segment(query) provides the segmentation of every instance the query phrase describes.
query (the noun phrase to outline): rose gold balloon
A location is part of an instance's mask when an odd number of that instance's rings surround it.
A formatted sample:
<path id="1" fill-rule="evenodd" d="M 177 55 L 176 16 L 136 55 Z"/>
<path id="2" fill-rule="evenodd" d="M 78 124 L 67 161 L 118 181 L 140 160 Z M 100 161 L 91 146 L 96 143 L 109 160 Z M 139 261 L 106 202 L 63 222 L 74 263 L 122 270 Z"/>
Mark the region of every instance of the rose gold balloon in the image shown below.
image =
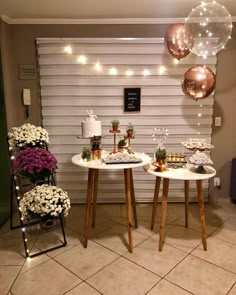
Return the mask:
<path id="1" fill-rule="evenodd" d="M 186 56 L 190 53 L 190 50 L 188 46 L 187 46 L 185 42 L 184 37 L 186 38 L 185 34 L 184 33 L 184 28 L 185 28 L 184 24 L 173 24 L 168 30 L 165 35 L 165 44 L 168 51 L 173 57 L 179 60 Z M 188 43 L 191 43 L 193 39 L 192 39 L 190 35 L 188 35 L 190 39 Z"/>
<path id="2" fill-rule="evenodd" d="M 197 101 L 199 99 L 203 99 L 207 97 L 214 91 L 216 82 L 215 79 L 215 75 L 210 68 L 207 67 L 203 65 L 198 65 L 192 67 L 185 72 L 182 82 L 182 89 L 185 95 L 189 96 Z"/>

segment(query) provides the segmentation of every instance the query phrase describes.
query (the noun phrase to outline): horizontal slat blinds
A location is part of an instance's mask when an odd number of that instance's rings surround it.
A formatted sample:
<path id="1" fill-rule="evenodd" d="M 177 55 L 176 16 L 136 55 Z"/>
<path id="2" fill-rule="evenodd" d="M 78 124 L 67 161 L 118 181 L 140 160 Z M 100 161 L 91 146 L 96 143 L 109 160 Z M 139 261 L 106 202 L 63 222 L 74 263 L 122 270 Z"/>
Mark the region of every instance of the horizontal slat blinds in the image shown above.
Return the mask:
<path id="1" fill-rule="evenodd" d="M 71 157 L 81 151 L 83 146 L 88 146 L 90 141 L 78 138 L 81 134 L 81 121 L 85 119 L 87 110 L 92 109 L 102 123 L 102 131 L 105 136 L 102 141 L 102 147 L 107 150 L 112 150 L 113 137 L 109 133 L 110 123 L 112 119 L 116 118 L 120 119 L 122 135 L 125 133 L 125 127 L 131 122 L 135 127 L 136 137 L 132 142 L 133 149 L 140 152 L 145 152 L 152 156 L 155 149 L 152 137 L 153 128 L 169 128 L 169 136 L 164 144 L 169 152 L 184 152 L 181 142 L 187 138 L 201 136 L 211 141 L 213 102 L 213 96 L 198 102 L 185 97 L 181 89 L 181 80 L 185 71 L 195 64 L 205 64 L 215 72 L 216 57 L 211 57 L 204 61 L 193 53 L 176 64 L 165 48 L 163 38 L 137 39 L 130 40 L 114 39 L 86 39 L 53 39 L 37 38 L 40 78 L 43 124 L 50 134 L 50 149 L 57 157 L 59 169 L 57 175 L 58 185 L 69 191 L 72 202 L 84 202 L 86 197 L 87 171 L 83 168 L 74 166 L 71 162 Z M 124 202 L 124 183 L 121 171 L 102 171 L 100 177 L 98 202 Z M 145 173 L 142 168 L 134 170 L 135 189 L 137 201 L 151 201 L 153 197 L 155 177 Z M 125 87 L 141 87 L 141 113 L 123 113 L 123 95 Z M 184 193 L 183 182 L 171 181 L 169 195 L 169 201 L 182 201 Z M 196 200 L 195 182 L 190 187 L 190 200 Z M 84 54 L 87 58 L 86 64 L 80 64 L 77 58 Z M 95 71 L 94 65 L 99 61 L 102 67 L 102 72 Z M 69 44 L 72 49 L 72 54 L 65 53 L 65 48 Z M 111 67 L 116 68 L 117 75 L 110 75 Z M 207 195 L 208 183 L 207 180 L 204 184 L 205 197 Z M 126 76 L 127 70 L 133 71 L 133 76 Z M 144 69 L 148 70 L 149 75 L 143 76 Z M 191 155 L 190 151 L 184 150 L 187 156 Z"/>

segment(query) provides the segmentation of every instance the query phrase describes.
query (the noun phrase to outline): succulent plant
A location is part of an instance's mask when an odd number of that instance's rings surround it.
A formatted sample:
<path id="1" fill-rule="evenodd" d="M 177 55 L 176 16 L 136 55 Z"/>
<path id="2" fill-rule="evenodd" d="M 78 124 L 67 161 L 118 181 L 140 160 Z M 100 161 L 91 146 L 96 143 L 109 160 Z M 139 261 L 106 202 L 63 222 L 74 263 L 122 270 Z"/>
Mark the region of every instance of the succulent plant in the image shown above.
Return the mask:
<path id="1" fill-rule="evenodd" d="M 160 149 L 160 148 L 156 150 L 155 155 L 155 159 L 158 160 L 164 160 L 166 157 L 166 149 Z"/>
<path id="2" fill-rule="evenodd" d="M 134 130 L 134 127 L 130 122 L 126 129 L 126 132 L 130 132 L 131 133 L 132 132 L 133 134 Z"/>
<path id="3" fill-rule="evenodd" d="M 90 152 L 90 148 L 89 147 L 85 147 L 82 149 L 82 153 L 89 153 Z"/>
<path id="4" fill-rule="evenodd" d="M 118 143 L 118 147 L 119 146 L 121 147 L 126 146 L 127 143 L 125 138 L 121 139 Z"/>
<path id="5" fill-rule="evenodd" d="M 112 126 L 119 126 L 120 122 L 119 120 L 112 120 L 111 122 Z"/>
<path id="6" fill-rule="evenodd" d="M 90 151 L 91 151 L 89 147 L 84 147 L 82 150 L 81 158 L 84 160 L 86 159 L 88 162 L 90 159 Z"/>

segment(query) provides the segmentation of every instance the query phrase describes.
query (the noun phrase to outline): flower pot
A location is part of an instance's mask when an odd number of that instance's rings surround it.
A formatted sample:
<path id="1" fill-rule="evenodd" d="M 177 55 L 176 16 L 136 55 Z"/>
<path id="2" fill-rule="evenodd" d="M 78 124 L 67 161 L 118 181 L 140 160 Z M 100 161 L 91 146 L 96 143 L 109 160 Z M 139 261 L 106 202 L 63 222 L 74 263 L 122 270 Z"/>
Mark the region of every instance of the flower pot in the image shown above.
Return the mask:
<path id="1" fill-rule="evenodd" d="M 91 152 L 91 156 L 92 160 L 100 160 L 101 158 L 101 150 L 92 150 Z"/>
<path id="2" fill-rule="evenodd" d="M 166 166 L 165 159 L 157 159 L 156 161 L 152 163 L 156 168 L 155 171 L 158 172 L 164 172 L 166 170 Z"/>
<path id="3" fill-rule="evenodd" d="M 119 126 L 117 125 L 113 126 L 112 127 L 113 132 L 114 131 L 118 131 Z"/>
<path id="4" fill-rule="evenodd" d="M 128 138 L 132 138 L 133 136 L 133 132 L 127 131 L 127 136 Z"/>
<path id="5" fill-rule="evenodd" d="M 85 161 L 90 161 L 91 157 L 91 152 L 90 151 L 88 152 L 82 152 L 81 158 Z"/>

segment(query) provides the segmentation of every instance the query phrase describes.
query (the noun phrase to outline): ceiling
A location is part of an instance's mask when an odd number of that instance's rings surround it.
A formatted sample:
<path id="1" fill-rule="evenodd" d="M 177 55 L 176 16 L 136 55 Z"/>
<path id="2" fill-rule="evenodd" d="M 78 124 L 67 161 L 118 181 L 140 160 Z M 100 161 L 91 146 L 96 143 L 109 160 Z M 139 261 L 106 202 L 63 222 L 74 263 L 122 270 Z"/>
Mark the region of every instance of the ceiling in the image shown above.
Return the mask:
<path id="1" fill-rule="evenodd" d="M 7 16 L 8 19 L 16 22 L 20 22 L 25 19 L 43 20 L 44 19 L 55 19 L 59 20 L 66 19 L 70 20 L 87 19 L 98 19 L 143 18 L 149 19 L 152 18 L 168 19 L 175 18 L 185 18 L 190 13 L 192 8 L 197 6 L 202 2 L 199 0 L 58 0 L 43 0 L 39 1 L 25 0 L 0 0 L 0 15 Z M 217 2 L 225 6 L 232 16 L 236 16 L 236 0 L 218 0 Z"/>

